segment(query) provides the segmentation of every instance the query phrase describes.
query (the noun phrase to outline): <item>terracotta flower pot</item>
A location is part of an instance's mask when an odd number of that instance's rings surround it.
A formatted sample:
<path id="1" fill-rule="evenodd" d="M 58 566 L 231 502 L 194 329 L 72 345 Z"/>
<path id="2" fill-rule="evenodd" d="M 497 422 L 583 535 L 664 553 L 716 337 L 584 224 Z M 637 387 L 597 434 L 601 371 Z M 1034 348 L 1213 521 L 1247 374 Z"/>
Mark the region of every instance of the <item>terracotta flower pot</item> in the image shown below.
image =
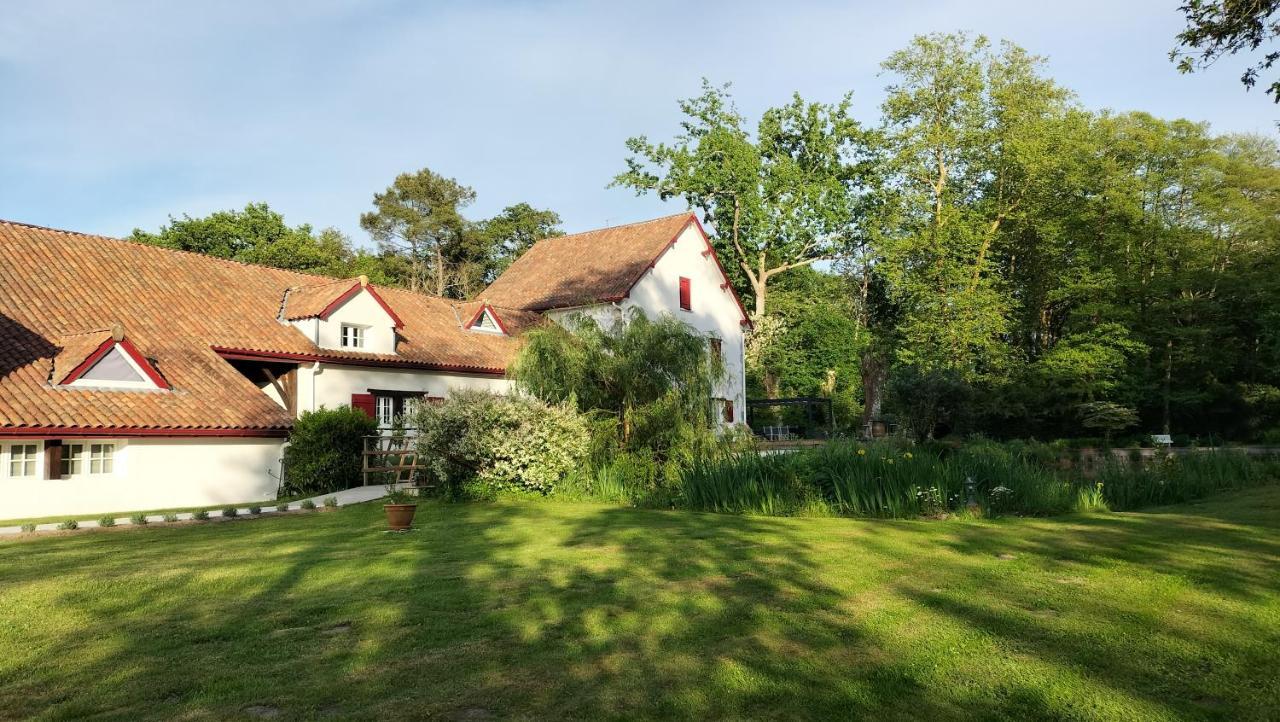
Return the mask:
<path id="1" fill-rule="evenodd" d="M 394 530 L 405 530 L 411 528 L 412 522 L 416 512 L 416 504 L 384 504 L 384 509 L 386 513 L 389 529 Z"/>

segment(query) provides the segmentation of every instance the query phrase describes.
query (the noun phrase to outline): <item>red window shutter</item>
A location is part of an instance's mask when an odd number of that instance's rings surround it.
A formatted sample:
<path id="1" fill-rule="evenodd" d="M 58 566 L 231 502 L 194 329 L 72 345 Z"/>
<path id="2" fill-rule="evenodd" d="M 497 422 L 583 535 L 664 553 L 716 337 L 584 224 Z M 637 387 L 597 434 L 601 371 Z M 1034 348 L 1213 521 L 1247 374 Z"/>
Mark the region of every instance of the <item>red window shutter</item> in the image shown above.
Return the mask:
<path id="1" fill-rule="evenodd" d="M 732 400 L 724 400 L 723 413 L 723 420 L 727 423 L 733 423 L 735 419 L 734 408 L 734 404 Z"/>
<path id="2" fill-rule="evenodd" d="M 682 277 L 679 280 L 679 298 L 680 308 L 684 310 L 691 310 L 691 294 L 690 279 Z"/>
<path id="3" fill-rule="evenodd" d="M 362 411 L 371 418 L 375 418 L 375 400 L 373 394 L 352 394 L 351 401 L 351 407 Z"/>

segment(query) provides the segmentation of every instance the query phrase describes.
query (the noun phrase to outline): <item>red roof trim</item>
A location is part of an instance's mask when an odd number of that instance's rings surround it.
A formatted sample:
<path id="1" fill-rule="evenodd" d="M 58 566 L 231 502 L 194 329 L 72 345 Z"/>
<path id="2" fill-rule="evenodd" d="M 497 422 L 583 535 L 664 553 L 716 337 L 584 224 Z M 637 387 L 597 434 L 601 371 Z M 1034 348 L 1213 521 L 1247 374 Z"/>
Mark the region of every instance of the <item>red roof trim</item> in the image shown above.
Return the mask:
<path id="1" fill-rule="evenodd" d="M 77 380 L 86 373 L 117 344 L 139 367 L 150 380 L 154 384 L 161 389 L 170 390 L 172 387 L 140 352 L 135 345 L 126 338 L 117 341 L 113 338 L 108 338 L 83 361 L 73 369 L 60 381 L 57 385 L 67 385 Z"/>
<path id="2" fill-rule="evenodd" d="M 151 381 L 158 387 L 162 389 L 169 390 L 173 387 L 162 377 L 154 367 L 140 352 L 135 345 L 126 338 L 122 338 L 119 344 L 122 349 L 131 356 L 133 360 L 137 363 Z"/>
<path id="3" fill-rule="evenodd" d="M 385 359 L 366 359 L 339 357 L 300 353 L 267 351 L 211 346 L 214 352 L 226 359 L 258 361 L 281 360 L 318 362 L 349 366 L 405 368 L 480 375 L 505 376 L 505 369 L 499 368 L 444 364 L 407 360 Z"/>
<path id="4" fill-rule="evenodd" d="M 465 327 L 469 329 L 473 328 L 482 315 L 487 311 L 501 332 L 505 335 L 510 335 L 508 331 L 497 312 L 487 303 L 483 303 L 473 316 L 467 323 Z"/>
<path id="5" fill-rule="evenodd" d="M 398 329 L 403 328 L 404 324 L 400 317 L 394 312 L 390 306 L 376 290 L 373 285 L 367 285 L 365 288 L 384 310 L 394 321 L 394 328 Z"/>
<path id="6" fill-rule="evenodd" d="M 163 428 L 141 427 L 75 427 L 50 426 L 46 427 L 24 427 L 0 428 L 0 438 L 53 438 L 76 437 L 89 438 L 170 437 L 261 437 L 274 438 L 287 436 L 290 431 L 286 428 Z"/>
<path id="7" fill-rule="evenodd" d="M 323 320 L 327 320 L 331 314 L 361 291 L 366 290 L 382 308 L 394 322 L 394 327 L 398 329 L 404 326 L 402 319 L 396 314 L 382 296 L 378 294 L 372 285 L 365 285 L 357 281 L 353 286 L 332 301 L 315 316 Z"/>

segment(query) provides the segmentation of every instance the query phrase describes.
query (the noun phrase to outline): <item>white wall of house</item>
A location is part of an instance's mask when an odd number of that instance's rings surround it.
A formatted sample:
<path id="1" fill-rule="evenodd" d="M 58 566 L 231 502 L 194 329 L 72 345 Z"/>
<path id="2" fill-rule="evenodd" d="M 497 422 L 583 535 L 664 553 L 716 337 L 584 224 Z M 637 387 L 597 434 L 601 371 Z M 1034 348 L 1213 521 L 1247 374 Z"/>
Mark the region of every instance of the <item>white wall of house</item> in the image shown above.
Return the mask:
<path id="1" fill-rule="evenodd" d="M 39 471 L 33 477 L 14 477 L 8 464 L 0 464 L 0 518 L 89 515 L 116 512 L 183 507 L 197 507 L 275 499 L 278 482 L 271 474 L 278 474 L 284 439 L 272 438 L 224 438 L 151 437 L 127 439 L 64 439 L 65 444 L 113 443 L 115 448 L 111 474 L 89 474 L 88 470 L 68 479 L 44 479 L 43 441 L 0 440 L 0 462 L 4 461 L 7 447 L 13 443 L 35 443 L 40 445 Z"/>
<path id="2" fill-rule="evenodd" d="M 299 411 L 314 410 L 324 406 L 330 408 L 350 404 L 352 394 L 365 394 L 373 390 L 416 392 L 431 396 L 445 397 L 457 389 L 479 389 L 502 393 L 511 390 L 512 382 L 504 378 L 428 371 L 327 364 L 321 363 L 302 364 L 298 371 Z"/>
<path id="3" fill-rule="evenodd" d="M 717 397 L 733 401 L 735 422 L 745 424 L 745 353 L 742 311 L 729 288 L 720 288 L 725 280 L 714 258 L 704 254 L 708 247 L 697 227 L 691 224 L 676 242 L 635 285 L 626 298 L 616 303 L 547 311 L 547 316 L 563 324 L 575 314 L 585 314 L 606 328 L 636 307 L 652 318 L 666 312 L 687 324 L 705 337 L 721 339 L 726 376 L 715 393 Z M 679 289 L 681 277 L 690 278 L 691 310 L 680 309 Z"/>
<path id="4" fill-rule="evenodd" d="M 362 290 L 333 311 L 327 319 L 309 318 L 290 322 L 301 331 L 314 343 L 321 348 L 345 350 L 355 350 L 380 354 L 395 354 L 396 344 L 394 321 L 366 288 Z M 344 324 L 351 324 L 364 329 L 364 345 L 358 349 L 342 346 L 341 329 Z"/>

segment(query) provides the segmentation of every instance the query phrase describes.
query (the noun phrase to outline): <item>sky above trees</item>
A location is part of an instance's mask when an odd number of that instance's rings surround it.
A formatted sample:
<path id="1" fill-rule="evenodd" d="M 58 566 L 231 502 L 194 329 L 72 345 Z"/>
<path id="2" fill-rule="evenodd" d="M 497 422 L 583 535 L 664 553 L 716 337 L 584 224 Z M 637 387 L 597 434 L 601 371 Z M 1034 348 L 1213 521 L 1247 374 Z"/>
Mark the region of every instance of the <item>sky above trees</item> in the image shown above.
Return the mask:
<path id="1" fill-rule="evenodd" d="M 377 3 L 337 0 L 285 3 L 228 2 L 184 6 L 159 2 L 16 2 L 0 18 L 0 217 L 123 237 L 134 227 L 158 228 L 170 214 L 198 216 L 263 200 L 293 223 L 338 227 L 360 243 L 368 243 L 358 218 L 397 173 L 428 166 L 477 189 L 476 216 L 489 216 L 518 201 L 558 211 L 570 232 L 679 210 L 684 204 L 605 187 L 621 169 L 627 137 L 671 129 L 679 114 L 675 99 L 695 95 L 704 76 L 717 83 L 731 81 L 740 110 L 751 117 L 799 92 L 810 101 L 834 102 L 853 90 L 852 114 L 865 123 L 876 123 L 886 81 L 878 65 L 920 32 L 968 30 L 1011 40 L 1050 60 L 1046 71 L 1090 108 L 1140 109 L 1162 117 L 1210 121 L 1215 132 L 1273 132 L 1279 111 L 1261 91 L 1245 92 L 1238 84 L 1239 62 L 1191 76 L 1180 75 L 1167 56 L 1182 25 L 1177 0 L 1087 1 L 1067 4 L 1011 2 L 794 3 L 638 3 L 628 10 L 601 3 Z"/>

